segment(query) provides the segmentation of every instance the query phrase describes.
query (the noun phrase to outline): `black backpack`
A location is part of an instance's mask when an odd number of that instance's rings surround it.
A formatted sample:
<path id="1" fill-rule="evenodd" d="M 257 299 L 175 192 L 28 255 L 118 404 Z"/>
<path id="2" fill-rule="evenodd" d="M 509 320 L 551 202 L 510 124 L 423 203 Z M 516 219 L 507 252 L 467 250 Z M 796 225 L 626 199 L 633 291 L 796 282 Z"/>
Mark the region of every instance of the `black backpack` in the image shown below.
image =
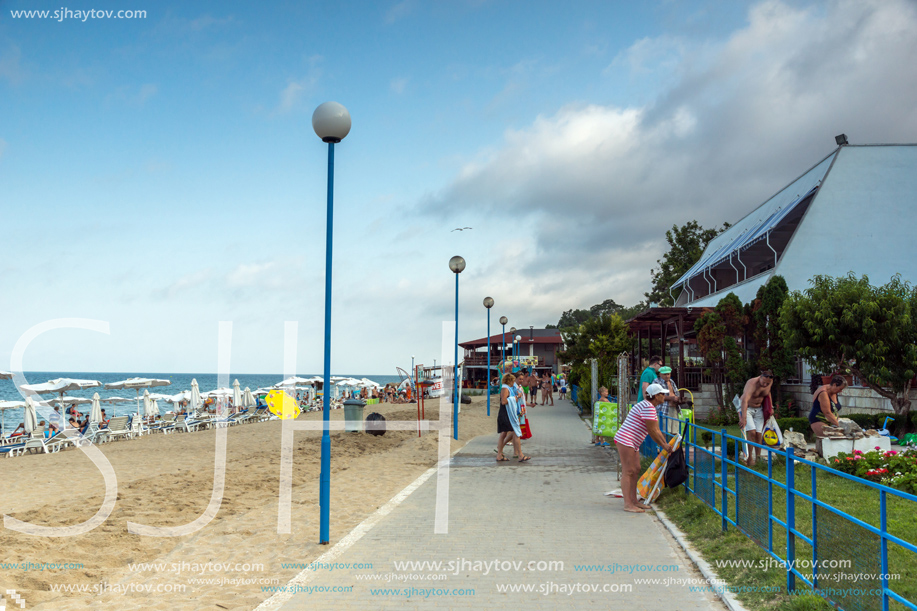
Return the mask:
<path id="1" fill-rule="evenodd" d="M 673 488 L 678 486 L 688 480 L 688 468 L 686 463 L 686 459 L 682 443 L 673 453 L 668 456 L 664 476 L 664 482 L 666 487 Z M 684 431 L 687 432 L 687 423 Z"/>
<path id="2" fill-rule="evenodd" d="M 385 418 L 380 414 L 376 412 L 373 412 L 366 417 L 366 423 L 365 427 L 366 433 L 379 436 L 384 435 L 386 431 Z"/>

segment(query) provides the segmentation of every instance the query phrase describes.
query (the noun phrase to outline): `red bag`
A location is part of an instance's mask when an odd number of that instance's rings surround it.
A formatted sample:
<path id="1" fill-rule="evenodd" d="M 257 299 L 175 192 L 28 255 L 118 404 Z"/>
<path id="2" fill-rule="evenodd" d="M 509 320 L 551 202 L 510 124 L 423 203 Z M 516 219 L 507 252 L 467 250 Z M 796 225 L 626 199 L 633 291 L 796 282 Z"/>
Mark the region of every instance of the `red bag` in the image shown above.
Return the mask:
<path id="1" fill-rule="evenodd" d="M 532 437 L 532 435 L 529 424 L 529 420 L 526 416 L 520 423 L 520 429 L 522 433 L 521 439 L 528 439 Z"/>

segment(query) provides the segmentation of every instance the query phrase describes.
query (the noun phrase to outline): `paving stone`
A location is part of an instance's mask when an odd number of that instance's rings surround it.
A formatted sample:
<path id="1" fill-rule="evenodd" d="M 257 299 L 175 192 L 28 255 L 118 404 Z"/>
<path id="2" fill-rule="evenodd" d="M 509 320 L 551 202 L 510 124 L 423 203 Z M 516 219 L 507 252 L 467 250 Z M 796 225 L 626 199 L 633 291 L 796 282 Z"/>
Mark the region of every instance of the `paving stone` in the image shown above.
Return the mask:
<path id="1" fill-rule="evenodd" d="M 496 434 L 473 439 L 451 460 L 448 534 L 433 534 L 437 478 L 431 477 L 378 524 L 337 559 L 337 563 L 372 563 L 373 569 L 317 571 L 307 586 L 353 586 L 350 593 L 297 593 L 281 608 L 287 611 L 306 609 L 471 609 L 509 607 L 541 609 L 717 610 L 726 608 L 710 594 L 691 591 L 689 585 L 635 583 L 640 579 L 697 579 L 701 577 L 651 514 L 630 514 L 622 511 L 623 501 L 602 494 L 618 487 L 614 449 L 591 446 L 589 433 L 570 401 L 559 401 L 554 405 L 529 408 L 534 437 L 522 443 L 525 453 L 532 456 L 531 463 L 495 462 Z M 412 568 L 396 567 L 395 562 L 440 563 Z M 604 570 L 581 570 L 588 565 L 602 565 Z M 613 567 L 641 565 L 635 572 Z M 507 592 L 508 587 L 527 588 L 531 591 Z"/>

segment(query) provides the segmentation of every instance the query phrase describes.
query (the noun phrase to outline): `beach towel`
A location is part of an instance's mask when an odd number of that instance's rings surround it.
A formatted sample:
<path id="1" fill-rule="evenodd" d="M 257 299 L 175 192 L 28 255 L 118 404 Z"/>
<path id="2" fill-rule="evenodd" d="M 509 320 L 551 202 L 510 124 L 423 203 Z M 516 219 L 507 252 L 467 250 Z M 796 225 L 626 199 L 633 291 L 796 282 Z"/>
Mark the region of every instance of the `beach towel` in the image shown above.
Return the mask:
<path id="1" fill-rule="evenodd" d="M 648 503 L 652 503 L 658 496 L 664 486 L 663 478 L 666 468 L 667 461 L 669 454 L 667 450 L 661 449 L 656 458 L 638 482 L 637 489 L 638 497 L 645 500 Z M 675 449 L 679 448 L 681 437 L 677 436 L 675 442 Z"/>
<path id="2" fill-rule="evenodd" d="M 605 402 L 595 402 L 593 409 L 593 431 L 594 435 L 613 439 L 619 427 L 618 414 L 618 407 L 617 403 Z"/>
<path id="3" fill-rule="evenodd" d="M 773 415 L 773 406 L 771 398 L 769 394 L 764 398 L 762 403 L 763 411 L 763 417 L 766 423 Z"/>

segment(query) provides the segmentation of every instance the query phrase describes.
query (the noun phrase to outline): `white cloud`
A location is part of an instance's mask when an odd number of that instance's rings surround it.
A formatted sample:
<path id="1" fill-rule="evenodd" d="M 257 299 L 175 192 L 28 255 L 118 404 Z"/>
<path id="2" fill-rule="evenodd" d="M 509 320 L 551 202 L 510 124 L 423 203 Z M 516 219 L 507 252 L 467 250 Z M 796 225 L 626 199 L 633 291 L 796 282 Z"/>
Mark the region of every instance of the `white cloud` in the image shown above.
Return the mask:
<path id="1" fill-rule="evenodd" d="M 409 79 L 405 77 L 399 77 L 391 80 L 390 85 L 391 91 L 399 95 L 403 93 L 407 84 Z"/>
<path id="2" fill-rule="evenodd" d="M 158 92 L 158 87 L 154 84 L 148 83 L 141 86 L 140 90 L 136 97 L 137 104 L 143 105 L 149 98 L 153 96 Z"/>
<path id="3" fill-rule="evenodd" d="M 917 138 L 917 73 L 911 65 L 917 54 L 917 5 L 905 0 L 871 1 L 838 0 L 822 10 L 795 8 L 774 0 L 758 4 L 749 11 L 747 25 L 721 41 L 674 39 L 639 40 L 615 61 L 636 73 L 661 71 L 674 75 L 651 104 L 629 107 L 571 103 L 550 116 L 539 116 L 527 128 L 505 132 L 501 141 L 467 162 L 444 189 L 425 198 L 420 207 L 430 213 L 477 210 L 481 215 L 519 218 L 533 222 L 532 247 L 514 258 L 530 272 L 577 274 L 587 260 L 594 263 L 580 280 L 603 285 L 600 293 L 617 299 L 624 293 L 637 297 L 649 287 L 649 271 L 663 250 L 665 229 L 695 219 L 707 227 L 738 219 L 831 151 L 834 135 L 845 131 L 853 143 L 912 142 Z"/>
<path id="4" fill-rule="evenodd" d="M 290 112 L 301 107 L 307 98 L 313 94 L 318 83 L 322 73 L 321 68 L 317 65 L 324 59 L 319 54 L 308 58 L 310 66 L 307 74 L 300 78 L 289 78 L 286 87 L 280 92 L 280 99 L 277 111 L 281 113 L 285 113 Z"/>
<path id="5" fill-rule="evenodd" d="M 19 47 L 9 42 L 6 49 L 0 52 L 0 79 L 5 79 L 13 85 L 19 84 L 23 79 L 23 72 L 21 66 L 21 51 Z"/>
<path id="6" fill-rule="evenodd" d="M 403 0 L 393 5 L 386 11 L 384 19 L 385 23 L 390 24 L 404 18 L 413 13 L 415 6 L 415 0 Z"/>

